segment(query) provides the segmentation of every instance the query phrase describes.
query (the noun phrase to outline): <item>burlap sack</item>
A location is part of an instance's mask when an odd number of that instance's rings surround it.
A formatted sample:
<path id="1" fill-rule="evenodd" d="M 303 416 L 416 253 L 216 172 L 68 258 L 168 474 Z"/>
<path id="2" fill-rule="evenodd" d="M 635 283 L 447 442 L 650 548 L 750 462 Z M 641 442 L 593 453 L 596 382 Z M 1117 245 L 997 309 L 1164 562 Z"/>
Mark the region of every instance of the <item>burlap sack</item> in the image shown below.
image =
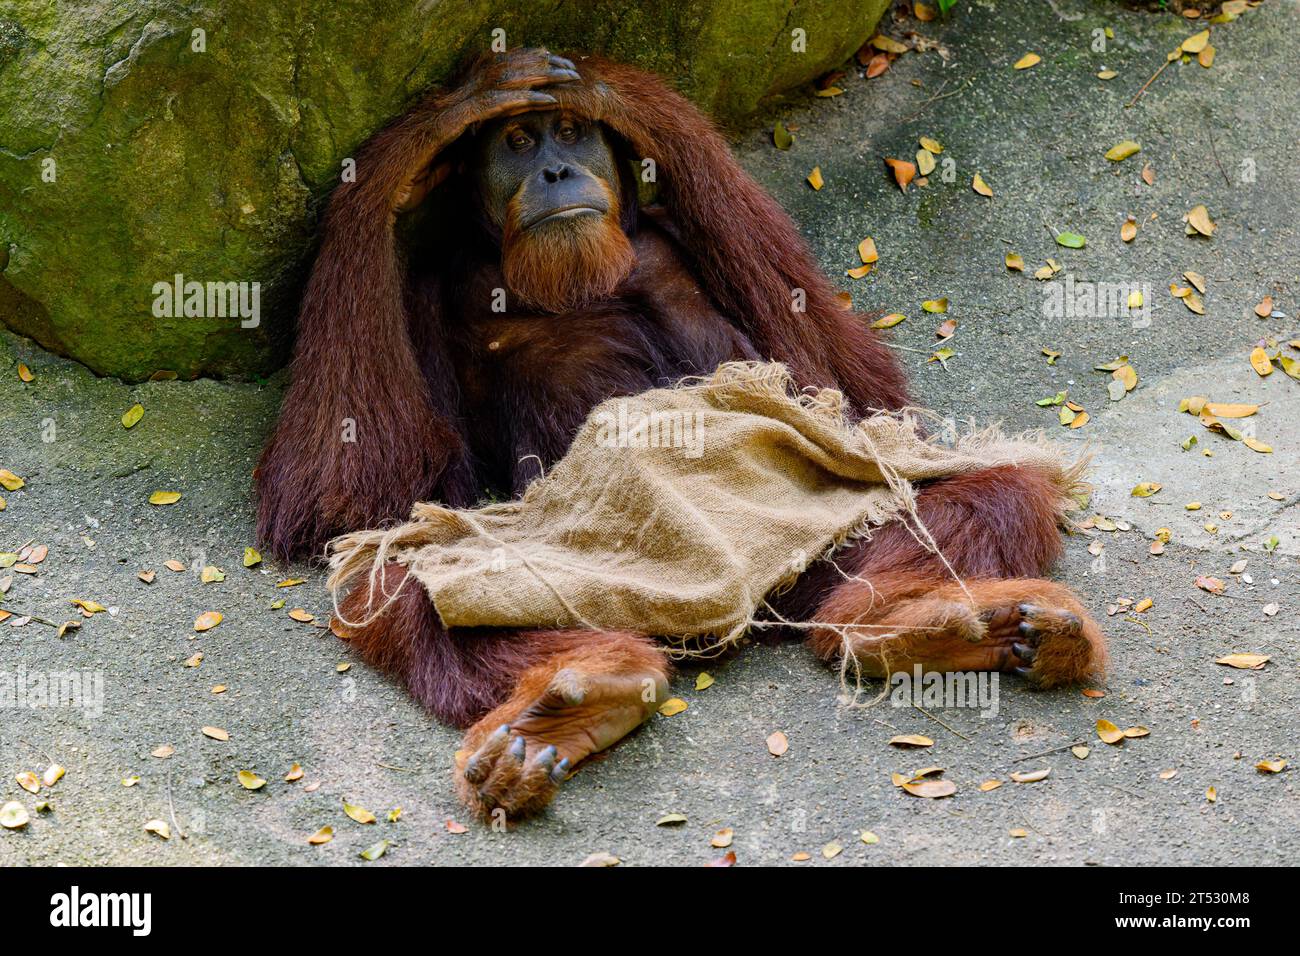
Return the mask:
<path id="1" fill-rule="evenodd" d="M 332 543 L 330 586 L 337 596 L 358 574 L 374 574 L 389 559 L 405 565 L 425 585 L 444 626 L 573 627 L 624 629 L 666 637 L 734 640 L 744 633 L 765 595 L 841 544 L 913 509 L 913 483 L 1007 463 L 1038 465 L 1057 477 L 1064 495 L 1081 472 L 1043 439 L 1007 439 L 994 429 L 963 437 L 951 446 L 918 437 L 916 414 L 878 414 L 848 426 L 838 390 L 798 393 L 784 365 L 731 362 L 710 376 L 598 405 L 580 430 L 566 456 L 516 500 L 465 511 L 418 503 L 406 525 L 345 535 Z"/>

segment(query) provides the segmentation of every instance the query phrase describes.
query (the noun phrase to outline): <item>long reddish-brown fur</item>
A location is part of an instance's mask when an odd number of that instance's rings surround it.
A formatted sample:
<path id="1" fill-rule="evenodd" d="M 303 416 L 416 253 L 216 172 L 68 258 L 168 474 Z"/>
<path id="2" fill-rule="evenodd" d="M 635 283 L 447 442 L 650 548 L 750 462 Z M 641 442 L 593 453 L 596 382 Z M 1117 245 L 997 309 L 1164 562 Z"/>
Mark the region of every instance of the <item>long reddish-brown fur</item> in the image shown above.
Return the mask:
<path id="1" fill-rule="evenodd" d="M 566 283 L 564 256 L 539 248 L 503 263 L 500 236 L 456 237 L 457 250 L 439 268 L 403 259 L 394 228 L 394 200 L 446 144 L 449 117 L 468 127 L 462 93 L 438 92 L 369 142 L 358 157 L 358 179 L 337 189 L 324 222 L 322 247 L 304 298 L 290 392 L 258 471 L 261 537 L 279 555 L 317 550 L 329 534 L 382 523 L 428 497 L 463 506 L 486 493 L 518 493 L 542 466 L 558 458 L 587 412 L 599 401 L 712 369 L 720 360 L 763 357 L 785 362 L 801 384 L 839 387 L 858 413 L 907 404 L 905 377 L 896 359 L 861 316 L 843 311 L 790 218 L 739 166 L 709 121 L 655 76 L 594 57 L 580 62 L 581 81 L 549 88 L 559 106 L 603 124 L 636 157 L 654 159 L 664 210 L 638 213 L 633 201 L 621 215 L 635 263 L 610 261 L 610 273 L 626 274 L 613 291 L 593 278 L 588 295 Z M 947 560 L 947 568 L 902 525 L 892 525 L 838 557 L 839 569 L 819 563 L 777 601 L 785 615 L 830 624 L 810 636 L 813 651 L 828 660 L 851 654 L 869 674 L 911 667 L 1017 670 L 1044 687 L 1099 674 L 1106 658 L 1102 635 L 1068 589 L 1040 578 L 1058 555 L 1063 492 L 1048 475 L 1029 468 L 1001 467 L 931 483 L 919 493 L 919 516 Z M 348 636 L 363 657 L 397 677 L 440 719 L 469 729 L 458 766 L 458 789 L 476 812 L 520 815 L 541 808 L 573 764 L 628 732 L 655 710 L 669 674 L 665 655 L 642 635 L 583 631 L 447 631 L 425 593 L 394 563 L 379 581 L 381 595 L 398 594 L 383 615 Z M 543 289 L 569 306 L 561 316 L 494 312 L 485 304 L 494 290 L 511 286 Z M 373 596 L 362 586 L 344 602 L 346 619 L 364 618 Z M 506 67 L 479 64 L 476 83 L 491 78 Z M 347 418 L 355 422 L 356 442 L 338 440 Z M 628 183 L 605 185 L 626 199 Z"/>

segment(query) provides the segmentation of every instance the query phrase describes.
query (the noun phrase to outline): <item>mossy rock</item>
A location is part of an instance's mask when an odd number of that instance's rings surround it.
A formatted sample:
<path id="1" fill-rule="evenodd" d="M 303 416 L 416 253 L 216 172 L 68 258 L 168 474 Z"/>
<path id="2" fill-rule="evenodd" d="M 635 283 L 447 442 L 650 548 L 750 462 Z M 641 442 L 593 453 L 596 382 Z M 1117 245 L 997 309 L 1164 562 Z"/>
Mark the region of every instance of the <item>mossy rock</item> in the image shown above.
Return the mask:
<path id="1" fill-rule="evenodd" d="M 557 50 L 599 52 L 658 71 L 724 124 L 749 115 L 765 98 L 799 85 L 840 64 L 871 34 L 888 0 L 848 0 L 834 4 L 784 0 L 667 0 L 652 7 L 613 0 L 521 4 L 513 0 L 103 0 L 72 5 L 36 0 L 0 0 L 0 318 L 12 329 L 101 373 L 139 380 L 163 368 L 182 375 L 262 376 L 284 362 L 319 202 L 335 182 L 342 160 L 372 133 L 504 29 L 508 45 L 544 45 Z M 261 323 L 244 329 L 238 319 L 154 317 L 154 287 L 178 274 L 202 282 L 260 282 Z M 805 30 L 806 50 L 793 50 L 792 31 Z"/>

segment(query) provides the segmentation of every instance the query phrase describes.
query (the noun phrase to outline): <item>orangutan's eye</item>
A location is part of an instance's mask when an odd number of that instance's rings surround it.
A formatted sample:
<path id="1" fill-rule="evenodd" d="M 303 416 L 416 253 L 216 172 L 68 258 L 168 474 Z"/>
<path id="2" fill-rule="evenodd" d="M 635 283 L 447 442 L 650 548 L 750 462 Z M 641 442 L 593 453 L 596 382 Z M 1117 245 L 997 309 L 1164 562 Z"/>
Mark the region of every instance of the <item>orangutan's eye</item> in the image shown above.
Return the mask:
<path id="1" fill-rule="evenodd" d="M 575 124 L 571 122 L 565 121 L 557 128 L 557 138 L 566 144 L 575 142 L 578 137 L 578 130 Z"/>
<path id="2" fill-rule="evenodd" d="M 527 149 L 532 145 L 533 141 L 528 135 L 521 130 L 515 130 L 510 133 L 507 138 L 508 147 L 517 152 L 521 152 Z"/>

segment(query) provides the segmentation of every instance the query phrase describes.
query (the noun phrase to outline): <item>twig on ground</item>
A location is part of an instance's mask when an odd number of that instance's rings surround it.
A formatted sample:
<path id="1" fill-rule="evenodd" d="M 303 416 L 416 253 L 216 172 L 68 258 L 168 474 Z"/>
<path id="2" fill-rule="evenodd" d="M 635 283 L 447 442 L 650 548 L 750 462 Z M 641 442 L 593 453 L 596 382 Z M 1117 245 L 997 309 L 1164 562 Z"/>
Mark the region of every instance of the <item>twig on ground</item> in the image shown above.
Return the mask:
<path id="1" fill-rule="evenodd" d="M 957 736 L 970 743 L 971 738 L 955 729 L 939 718 L 931 714 L 923 708 L 913 702 L 913 707 L 924 715 L 937 723 Z"/>
<path id="2" fill-rule="evenodd" d="M 1082 740 L 1077 741 L 1038 753 L 1032 754 L 1017 758 L 1011 762 L 1020 762 L 1053 754 L 1078 746 L 1086 745 L 1086 741 Z"/>

